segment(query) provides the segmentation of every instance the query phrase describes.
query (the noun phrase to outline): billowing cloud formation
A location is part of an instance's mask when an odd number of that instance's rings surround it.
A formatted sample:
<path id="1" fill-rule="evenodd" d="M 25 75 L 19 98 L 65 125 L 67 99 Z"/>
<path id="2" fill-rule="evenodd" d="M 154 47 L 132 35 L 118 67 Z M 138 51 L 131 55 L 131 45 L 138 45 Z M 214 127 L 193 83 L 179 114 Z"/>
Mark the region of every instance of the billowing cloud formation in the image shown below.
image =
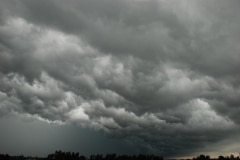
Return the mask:
<path id="1" fill-rule="evenodd" d="M 103 0 L 99 1 L 95 0 L 43 1 L 24 0 L 18 1 L 12 0 L 10 1 L 1 1 L 0 14 L 0 115 L 11 113 L 27 115 L 49 123 L 67 124 L 72 123 L 85 127 L 89 127 L 106 131 L 110 135 L 128 139 L 136 144 L 146 152 L 167 155 L 183 155 L 187 153 L 192 153 L 213 143 L 226 139 L 239 131 L 240 96 L 239 75 L 238 70 L 240 66 L 239 41 L 239 1 L 211 1 L 203 0 L 199 1 L 151 0 L 147 1 L 143 0 Z"/>

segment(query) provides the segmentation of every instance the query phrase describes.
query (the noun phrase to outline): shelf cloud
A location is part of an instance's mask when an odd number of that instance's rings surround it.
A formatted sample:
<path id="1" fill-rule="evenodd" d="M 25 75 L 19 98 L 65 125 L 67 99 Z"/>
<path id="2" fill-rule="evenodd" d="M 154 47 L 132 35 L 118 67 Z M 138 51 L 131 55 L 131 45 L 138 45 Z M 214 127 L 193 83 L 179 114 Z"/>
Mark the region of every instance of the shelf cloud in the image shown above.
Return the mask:
<path id="1" fill-rule="evenodd" d="M 240 3 L 236 0 L 227 1 L 221 0 L 199 0 L 195 1 L 185 0 L 181 1 L 171 0 L 72 0 L 67 1 L 59 0 L 37 0 L 11 0 L 7 1 L 1 0 L 0 4 L 0 116 L 11 114 L 21 115 L 34 118 L 44 122 L 62 125 L 76 124 L 80 127 L 103 131 L 113 138 L 124 139 L 134 143 L 145 153 L 154 153 L 169 156 L 175 156 L 198 153 L 214 143 L 219 143 L 239 134 L 240 92 L 240 77 L 238 69 L 240 65 L 239 42 L 240 33 L 239 8 Z M 221 144 L 218 149 L 222 149 Z"/>

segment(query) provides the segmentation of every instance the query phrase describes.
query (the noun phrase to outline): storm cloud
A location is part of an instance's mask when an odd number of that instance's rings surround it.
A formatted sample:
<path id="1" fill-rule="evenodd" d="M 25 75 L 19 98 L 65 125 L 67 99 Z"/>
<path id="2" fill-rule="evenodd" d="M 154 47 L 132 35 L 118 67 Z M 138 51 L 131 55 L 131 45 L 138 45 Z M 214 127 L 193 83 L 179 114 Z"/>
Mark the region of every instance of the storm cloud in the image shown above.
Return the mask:
<path id="1" fill-rule="evenodd" d="M 49 123 L 64 125 L 74 124 L 84 128 L 89 128 L 103 131 L 113 138 L 125 139 L 136 144 L 142 152 L 160 154 L 166 156 L 185 156 L 200 152 L 214 144 L 219 144 L 215 152 L 222 149 L 221 142 L 227 140 L 232 136 L 239 134 L 240 115 L 240 75 L 238 69 L 240 65 L 239 43 L 240 39 L 239 2 L 235 0 L 226 1 L 222 0 L 198 0 L 194 1 L 186 0 L 181 1 L 173 0 L 71 0 L 67 1 L 59 0 L 19 0 L 0 0 L 0 116 L 11 114 L 26 116 Z"/>

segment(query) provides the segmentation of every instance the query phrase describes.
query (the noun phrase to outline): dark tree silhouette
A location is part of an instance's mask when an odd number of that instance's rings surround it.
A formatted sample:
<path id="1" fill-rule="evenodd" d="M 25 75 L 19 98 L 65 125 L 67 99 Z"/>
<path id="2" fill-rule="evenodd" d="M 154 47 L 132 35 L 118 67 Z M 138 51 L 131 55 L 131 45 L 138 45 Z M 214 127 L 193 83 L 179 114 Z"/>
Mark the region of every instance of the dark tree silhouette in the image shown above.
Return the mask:
<path id="1" fill-rule="evenodd" d="M 24 157 L 23 155 L 17 156 L 10 156 L 7 154 L 0 154 L 0 160 L 163 160 L 163 157 L 154 155 L 138 154 L 140 155 L 122 155 L 112 154 L 108 154 L 104 156 L 100 154 L 95 155 L 91 155 L 88 157 L 83 156 L 78 153 L 72 152 L 66 152 L 59 150 L 52 154 L 50 154 L 46 157 L 45 158 L 33 157 Z M 226 157 L 222 156 L 220 156 L 217 158 L 210 158 L 210 156 L 208 155 L 203 155 L 203 154 L 196 157 L 191 160 L 240 160 L 239 156 L 235 157 L 232 155 Z"/>

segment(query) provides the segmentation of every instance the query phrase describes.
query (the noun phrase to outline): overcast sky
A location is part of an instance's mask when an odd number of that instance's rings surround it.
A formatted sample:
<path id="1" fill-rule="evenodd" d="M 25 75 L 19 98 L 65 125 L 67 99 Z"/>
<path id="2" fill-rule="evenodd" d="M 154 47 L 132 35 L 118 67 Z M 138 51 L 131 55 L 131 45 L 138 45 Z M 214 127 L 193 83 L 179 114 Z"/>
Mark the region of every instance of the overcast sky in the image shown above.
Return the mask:
<path id="1" fill-rule="evenodd" d="M 45 155 L 59 149 L 69 151 L 77 151 L 82 154 L 101 153 L 113 153 L 126 154 L 151 153 L 171 157 L 180 157 L 198 155 L 204 153 L 214 155 L 236 153 L 240 151 L 239 141 L 240 125 L 240 29 L 240 0 L 105 0 L 0 0 L 0 143 L 0 152 L 7 152 L 12 154 Z"/>

